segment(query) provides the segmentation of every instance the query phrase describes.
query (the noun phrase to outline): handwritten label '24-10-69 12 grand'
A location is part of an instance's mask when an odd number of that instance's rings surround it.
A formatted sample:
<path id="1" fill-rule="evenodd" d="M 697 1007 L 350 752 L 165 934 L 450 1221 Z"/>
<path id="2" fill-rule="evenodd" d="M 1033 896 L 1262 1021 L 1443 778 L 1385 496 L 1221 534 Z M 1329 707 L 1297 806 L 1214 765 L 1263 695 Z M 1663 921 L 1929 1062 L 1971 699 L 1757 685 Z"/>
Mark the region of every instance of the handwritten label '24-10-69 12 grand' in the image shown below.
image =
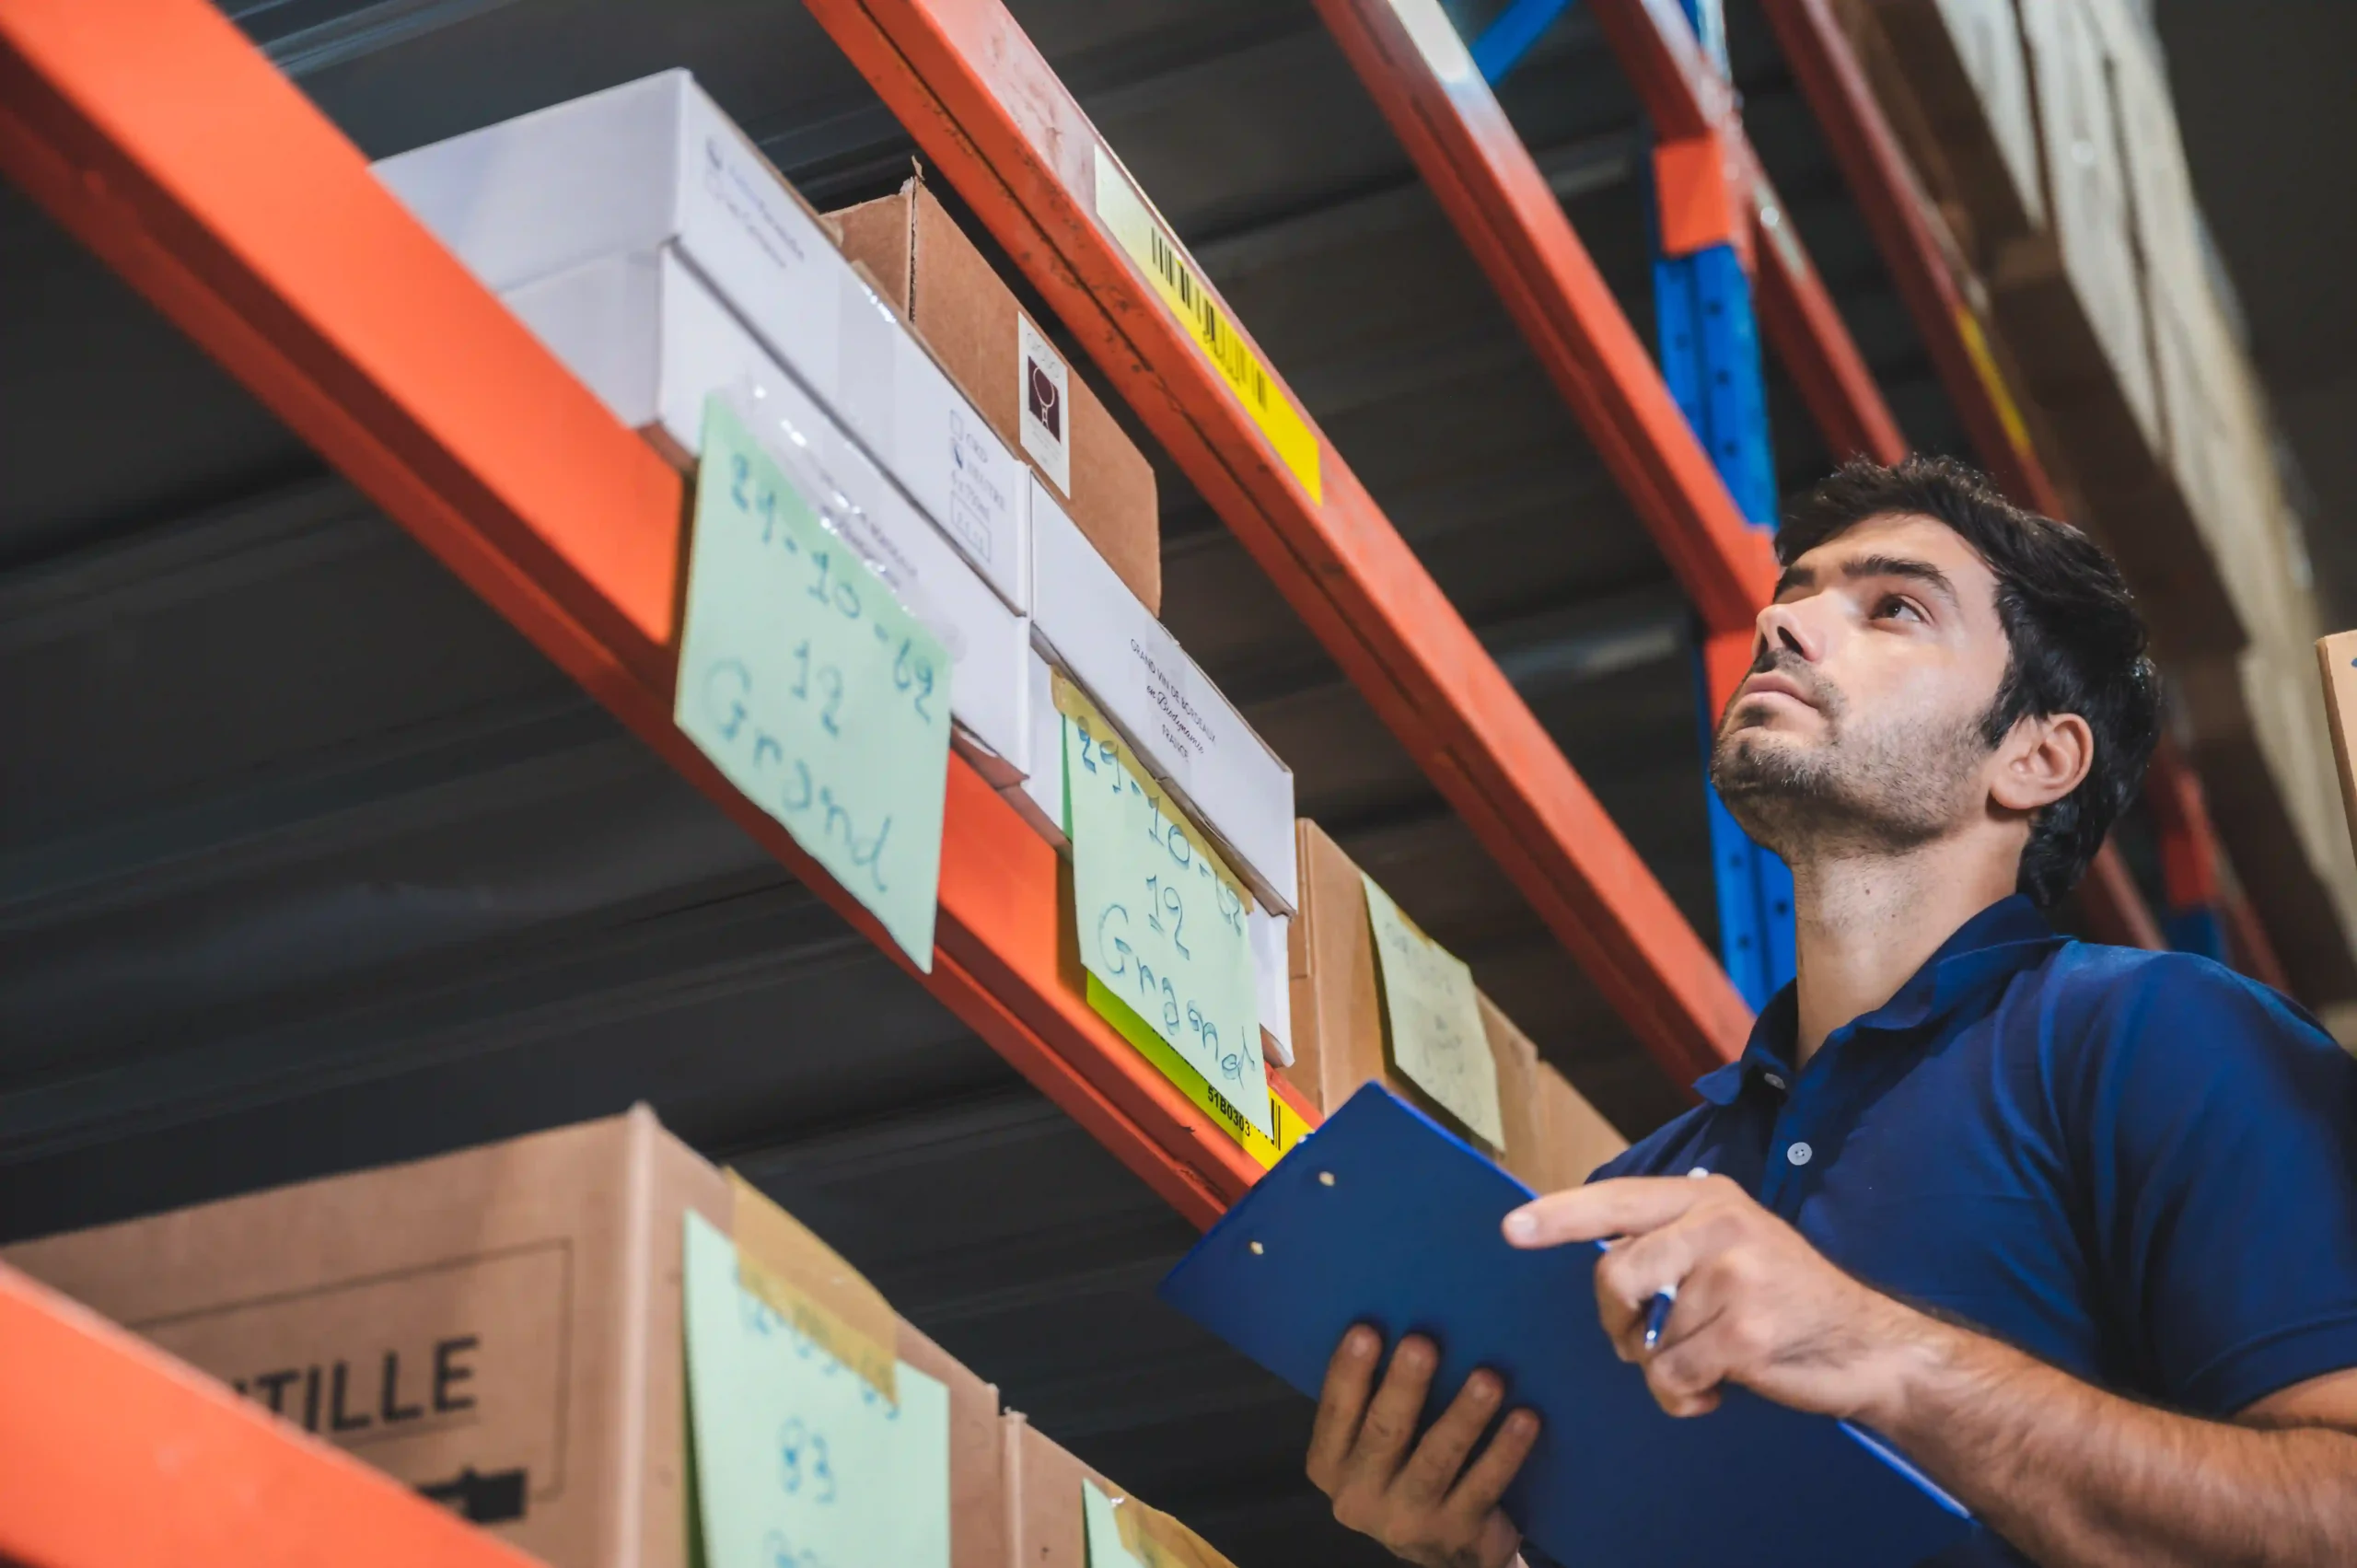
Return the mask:
<path id="1" fill-rule="evenodd" d="M 1246 896 L 1233 873 L 1132 758 L 1125 744 L 1076 689 L 1059 676 L 1055 696 L 1062 719 L 1069 837 L 1073 844 L 1077 925 L 1083 966 L 1143 1019 L 1265 1137 L 1274 1132 L 1260 1043 Z"/>
<path id="2" fill-rule="evenodd" d="M 797 843 L 871 912 L 921 970 L 929 970 L 933 950 L 950 729 L 950 663 L 938 639 L 911 615 L 848 545 L 822 524 L 798 487 L 720 395 L 706 406 L 674 720 L 739 791 L 787 829 Z"/>

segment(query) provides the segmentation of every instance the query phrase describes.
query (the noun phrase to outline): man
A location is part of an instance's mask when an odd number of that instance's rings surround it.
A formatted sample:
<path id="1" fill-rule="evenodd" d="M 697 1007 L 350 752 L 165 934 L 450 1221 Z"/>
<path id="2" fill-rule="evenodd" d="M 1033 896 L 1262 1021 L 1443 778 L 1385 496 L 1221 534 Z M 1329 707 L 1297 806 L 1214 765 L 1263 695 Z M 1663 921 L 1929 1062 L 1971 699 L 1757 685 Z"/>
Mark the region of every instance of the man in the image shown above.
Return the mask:
<path id="1" fill-rule="evenodd" d="M 1988 1527 L 1944 1564 L 2357 1564 L 2357 1066 L 2296 1006 L 2204 959 L 2083 945 L 2056 935 L 2038 912 L 2073 887 L 2138 784 L 2154 742 L 2158 703 L 2141 623 L 2113 564 L 2076 529 L 2014 509 L 1960 464 L 1921 459 L 1842 469 L 1779 532 L 1782 581 L 1759 622 L 1754 665 L 1719 724 L 1711 775 L 1736 818 L 1794 871 L 1798 976 L 1761 1014 L 1742 1058 L 1696 1085 L 1702 1102 L 1603 1168 L 1589 1187 L 1539 1198 L 1505 1219 L 1507 1240 L 1527 1248 L 1618 1239 L 1595 1273 L 1601 1328 L 1671 1416 L 1707 1418 L 1725 1383 L 1884 1433 Z M 1538 1434 L 1535 1418 L 1518 1411 L 1476 1446 L 1512 1392 L 1477 1373 L 1421 1439 L 1414 1431 L 1435 1356 L 1412 1337 L 1390 1354 L 1362 1327 L 1334 1355 L 1307 1463 L 1341 1518 L 1419 1564 L 1501 1568 L 1520 1544 L 1495 1503 Z M 1671 1286 L 1677 1298 L 1656 1348 L 1643 1348 L 1644 1306 Z M 1567 1302 L 1563 1332 L 1594 1332 Z"/>

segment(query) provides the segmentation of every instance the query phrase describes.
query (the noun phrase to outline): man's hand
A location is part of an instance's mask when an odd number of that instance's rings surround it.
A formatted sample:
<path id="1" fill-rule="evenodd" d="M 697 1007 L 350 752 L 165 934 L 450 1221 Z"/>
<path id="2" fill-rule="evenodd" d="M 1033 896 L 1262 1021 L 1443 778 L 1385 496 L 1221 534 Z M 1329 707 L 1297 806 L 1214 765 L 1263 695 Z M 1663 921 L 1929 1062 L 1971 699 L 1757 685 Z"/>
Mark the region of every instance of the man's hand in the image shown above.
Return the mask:
<path id="1" fill-rule="evenodd" d="M 1497 1376 L 1477 1371 L 1419 1443 L 1414 1433 L 1438 1360 L 1434 1345 L 1417 1335 L 1401 1340 L 1379 1388 L 1372 1388 L 1382 1343 L 1375 1330 L 1360 1325 L 1346 1334 L 1329 1364 L 1309 1449 L 1307 1475 L 1332 1501 L 1335 1518 L 1422 1568 L 1501 1568 L 1516 1562 L 1520 1537 L 1496 1504 L 1528 1454 L 1539 1428 L 1535 1413 L 1520 1409 L 1508 1415 L 1487 1447 L 1468 1467 L 1467 1458 L 1499 1409 L 1504 1391 Z"/>
<path id="2" fill-rule="evenodd" d="M 1732 1381 L 1788 1406 L 1881 1426 L 1899 1395 L 1910 1353 L 1937 1327 L 1932 1320 L 1850 1277 L 1730 1179 L 1612 1179 L 1537 1199 L 1505 1217 L 1504 1236 L 1515 1247 L 1536 1248 L 1619 1238 L 1597 1265 L 1594 1278 L 1602 1324 L 1622 1358 L 1641 1365 L 1657 1402 L 1672 1416 L 1701 1415 L 1718 1406 L 1720 1385 Z M 1645 1312 L 1655 1293 L 1671 1287 L 1677 1299 L 1655 1349 L 1643 1346 Z"/>

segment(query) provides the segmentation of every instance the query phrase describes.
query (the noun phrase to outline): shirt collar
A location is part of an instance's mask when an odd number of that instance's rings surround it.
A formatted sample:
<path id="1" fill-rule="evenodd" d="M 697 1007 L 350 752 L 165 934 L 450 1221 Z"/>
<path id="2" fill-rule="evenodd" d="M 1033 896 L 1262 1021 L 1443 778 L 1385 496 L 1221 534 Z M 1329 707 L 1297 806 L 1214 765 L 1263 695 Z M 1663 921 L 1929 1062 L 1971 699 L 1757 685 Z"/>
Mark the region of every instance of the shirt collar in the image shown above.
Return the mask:
<path id="1" fill-rule="evenodd" d="M 2011 976 L 2063 941 L 2027 897 L 2015 893 L 1991 905 L 1962 924 L 1885 1005 L 1853 1021 L 1850 1029 L 1897 1032 L 1917 1029 L 1943 1016 L 1997 981 Z M 1793 1064 L 1797 1027 L 1795 985 L 1789 982 L 1776 993 L 1755 1020 L 1742 1057 L 1697 1079 L 1693 1088 L 1706 1101 L 1722 1107 L 1733 1103 L 1748 1079 L 1771 1073 L 1788 1081 L 1796 1074 Z"/>

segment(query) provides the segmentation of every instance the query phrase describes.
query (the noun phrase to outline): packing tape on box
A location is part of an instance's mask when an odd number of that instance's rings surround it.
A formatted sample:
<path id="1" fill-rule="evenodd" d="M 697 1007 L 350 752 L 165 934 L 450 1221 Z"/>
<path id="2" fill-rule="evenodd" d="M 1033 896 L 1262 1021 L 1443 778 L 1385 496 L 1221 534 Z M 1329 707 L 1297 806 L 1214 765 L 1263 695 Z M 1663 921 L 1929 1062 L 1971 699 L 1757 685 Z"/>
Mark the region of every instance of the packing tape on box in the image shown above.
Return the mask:
<path id="1" fill-rule="evenodd" d="M 953 662 L 964 658 L 968 644 L 958 621 L 921 585 L 915 565 L 894 544 L 885 528 L 850 494 L 823 460 L 813 432 L 802 430 L 784 409 L 770 404 L 763 389 L 747 379 L 726 389 L 734 411 L 772 459 L 794 481 L 821 526 L 876 574 L 900 605 L 938 637 Z M 886 506 L 894 503 L 881 492 L 893 482 L 845 444 L 841 460 L 866 469 L 863 488 Z M 915 525 L 930 529 L 933 525 L 920 518 Z"/>
<path id="2" fill-rule="evenodd" d="M 1146 1568 L 1234 1568 L 1229 1560 L 1174 1517 L 1131 1498 L 1114 1498 L 1114 1515 L 1123 1546 Z"/>
<path id="3" fill-rule="evenodd" d="M 738 1253 L 740 1284 L 803 1334 L 897 1405 L 898 1317 L 883 1295 L 830 1248 L 732 1168 L 726 1172 L 732 1191 L 731 1236 Z"/>

